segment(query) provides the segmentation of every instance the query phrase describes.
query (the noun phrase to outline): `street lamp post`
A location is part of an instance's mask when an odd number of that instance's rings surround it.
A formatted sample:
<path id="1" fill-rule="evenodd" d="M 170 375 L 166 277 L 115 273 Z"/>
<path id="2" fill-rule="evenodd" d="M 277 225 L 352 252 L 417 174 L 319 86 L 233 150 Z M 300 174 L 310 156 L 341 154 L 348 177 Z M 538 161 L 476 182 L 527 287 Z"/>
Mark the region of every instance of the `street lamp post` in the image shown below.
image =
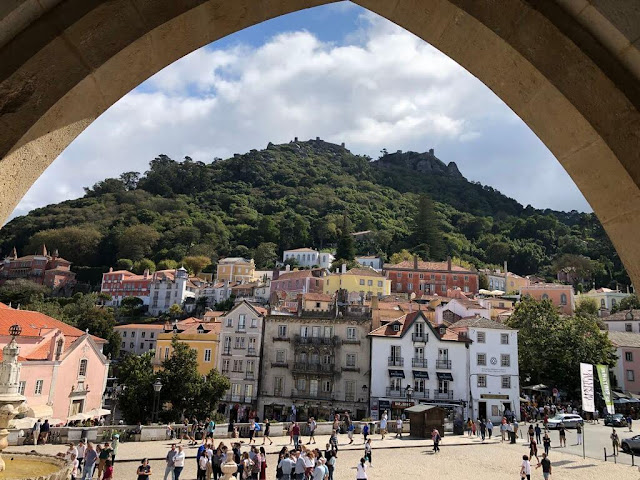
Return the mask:
<path id="1" fill-rule="evenodd" d="M 159 378 L 153 383 L 154 393 L 154 404 L 153 409 L 152 420 L 154 417 L 156 422 L 158 421 L 160 404 L 159 397 L 160 392 L 163 386 Z"/>

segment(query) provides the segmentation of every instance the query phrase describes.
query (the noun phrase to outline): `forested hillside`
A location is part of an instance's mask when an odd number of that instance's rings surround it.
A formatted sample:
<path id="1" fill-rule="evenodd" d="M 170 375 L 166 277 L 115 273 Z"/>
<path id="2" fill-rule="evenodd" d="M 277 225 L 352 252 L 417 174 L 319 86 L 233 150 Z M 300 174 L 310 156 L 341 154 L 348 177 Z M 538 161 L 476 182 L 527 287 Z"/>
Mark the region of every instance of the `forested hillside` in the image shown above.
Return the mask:
<path id="1" fill-rule="evenodd" d="M 283 249 L 302 246 L 329 247 L 336 245 L 346 215 L 353 231 L 369 230 L 373 232 L 366 243 L 358 244 L 359 253 L 390 255 L 403 249 L 416 250 L 424 257 L 432 256 L 418 245 L 414 224 L 420 192 L 430 195 L 448 254 L 481 267 L 509 262 L 509 270 L 519 274 L 555 275 L 557 269 L 573 265 L 588 284 L 594 280 L 598 286 L 626 285 L 629 281 L 619 259 L 598 220 L 591 214 L 543 211 L 521 205 L 492 188 L 467 181 L 453 164 L 445 165 L 431 153 L 419 154 L 413 152 L 386 154 L 373 163 L 369 157 L 355 155 L 340 146 L 317 140 L 276 145 L 207 164 L 193 161 L 188 157 L 179 163 L 162 154 L 150 162 L 149 170 L 143 174 L 127 172 L 117 179 L 106 179 L 87 189 L 85 197 L 38 209 L 25 216 L 16 218 L 0 229 L 0 254 L 7 255 L 15 245 L 21 255 L 33 253 L 42 242 L 73 262 L 80 278 L 99 278 L 98 273 L 124 258 L 143 266 L 146 258 L 163 267 L 190 256 L 203 255 L 215 260 L 222 256 L 255 256 L 259 267 L 268 267 Z"/>

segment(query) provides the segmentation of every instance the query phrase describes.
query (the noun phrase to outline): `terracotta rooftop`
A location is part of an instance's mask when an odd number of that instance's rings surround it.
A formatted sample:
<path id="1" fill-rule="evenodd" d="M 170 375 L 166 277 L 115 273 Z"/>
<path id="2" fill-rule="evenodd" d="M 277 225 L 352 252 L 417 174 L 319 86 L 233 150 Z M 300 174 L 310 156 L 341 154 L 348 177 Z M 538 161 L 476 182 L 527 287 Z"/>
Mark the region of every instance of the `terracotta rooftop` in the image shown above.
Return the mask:
<path id="1" fill-rule="evenodd" d="M 281 273 L 277 280 L 273 280 L 275 281 L 286 280 L 306 278 L 313 277 L 312 270 L 296 270 L 298 271 L 293 271 Z"/>
<path id="2" fill-rule="evenodd" d="M 316 293 L 304 293 L 306 294 L 302 294 L 304 300 L 317 301 L 331 302 L 333 298 L 331 295 Z"/>
<path id="3" fill-rule="evenodd" d="M 640 348 L 640 334 L 636 333 L 626 332 L 612 331 L 608 331 L 607 333 L 612 343 L 616 346 L 621 347 L 625 347 Z"/>
<path id="4" fill-rule="evenodd" d="M 295 249 L 285 250 L 287 252 L 316 252 L 316 250 L 309 248 L 303 247 L 305 248 L 299 248 Z"/>
<path id="5" fill-rule="evenodd" d="M 133 329 L 148 330 L 164 330 L 164 324 L 125 324 L 121 325 L 114 326 L 114 329 L 119 330 L 127 329 L 129 330 Z"/>
<path id="6" fill-rule="evenodd" d="M 418 261 L 418 270 L 433 271 L 448 271 L 448 262 L 432 262 Z M 414 260 L 406 260 L 397 264 L 385 264 L 383 269 L 406 270 L 414 270 Z M 471 273 L 472 274 L 476 273 L 458 265 L 452 264 L 451 267 L 451 271 Z"/>
<path id="7" fill-rule="evenodd" d="M 370 336 L 387 337 L 394 337 L 399 338 L 403 336 L 411 326 L 418 316 L 422 316 L 425 321 L 430 324 L 433 329 L 437 332 L 438 330 L 438 326 L 434 324 L 434 322 L 430 320 L 420 311 L 414 311 L 401 316 L 390 321 L 390 322 L 375 329 L 369 333 Z M 440 336 L 440 340 L 455 341 L 462 341 L 456 332 L 447 329 L 444 335 Z M 400 331 L 394 331 L 394 325 L 400 324 Z"/>
<path id="8" fill-rule="evenodd" d="M 640 309 L 634 309 L 632 310 L 623 310 L 602 318 L 603 321 L 627 321 L 640 320 Z M 626 318 L 630 312 L 632 317 L 630 320 Z"/>
<path id="9" fill-rule="evenodd" d="M 488 319 L 478 315 L 474 315 L 476 316 L 471 316 L 462 318 L 450 326 L 451 329 L 466 328 L 481 328 L 488 329 L 509 330 L 513 330 L 512 328 L 505 325 L 501 323 Z"/>
<path id="10" fill-rule="evenodd" d="M 384 275 L 382 273 L 378 272 L 370 267 L 357 267 L 351 269 L 346 272 L 346 274 L 358 276 L 365 276 L 380 277 L 384 278 Z"/>

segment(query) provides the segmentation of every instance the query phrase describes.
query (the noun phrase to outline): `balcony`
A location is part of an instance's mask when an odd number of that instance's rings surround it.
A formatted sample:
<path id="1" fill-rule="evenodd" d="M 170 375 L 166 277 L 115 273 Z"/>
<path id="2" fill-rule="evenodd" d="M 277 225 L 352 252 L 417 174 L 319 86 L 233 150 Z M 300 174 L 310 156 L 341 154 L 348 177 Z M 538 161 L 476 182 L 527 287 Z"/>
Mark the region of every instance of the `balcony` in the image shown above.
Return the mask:
<path id="1" fill-rule="evenodd" d="M 271 367 L 274 368 L 289 368 L 289 366 L 288 362 L 284 361 L 274 361 L 276 362 L 271 362 Z"/>
<path id="2" fill-rule="evenodd" d="M 291 341 L 290 337 L 286 336 L 278 336 L 280 335 L 272 337 L 272 340 L 275 342 L 280 341 L 285 342 L 289 342 Z"/>
<path id="3" fill-rule="evenodd" d="M 257 353 L 255 348 L 250 348 L 252 347 L 248 348 L 247 356 L 257 356 Z"/>
<path id="4" fill-rule="evenodd" d="M 294 343 L 298 345 L 337 345 L 339 340 L 337 336 L 327 337 L 305 337 L 298 335 L 294 335 Z"/>
<path id="5" fill-rule="evenodd" d="M 244 379 L 247 380 L 254 380 L 255 378 L 254 372 L 252 371 L 247 371 L 246 373 L 245 371 L 245 375 Z"/>
<path id="6" fill-rule="evenodd" d="M 315 393 L 296 390 L 297 389 L 292 389 L 291 396 L 293 398 L 314 399 L 329 400 L 333 400 L 333 394 L 330 392 L 315 392 Z"/>
<path id="7" fill-rule="evenodd" d="M 235 349 L 233 350 L 244 350 L 246 347 L 244 343 L 240 344 L 235 344 L 233 348 Z"/>
<path id="8" fill-rule="evenodd" d="M 453 392 L 454 391 L 450 390 L 447 392 L 434 391 L 434 399 L 439 400 L 452 400 L 453 398 Z"/>
<path id="9" fill-rule="evenodd" d="M 231 355 L 231 349 L 229 346 L 228 348 L 224 348 L 221 354 L 222 355 L 228 356 Z"/>
<path id="10" fill-rule="evenodd" d="M 355 395 L 352 393 L 346 393 L 345 396 L 345 401 L 348 402 L 355 402 Z"/>
<path id="11" fill-rule="evenodd" d="M 352 338 L 341 339 L 342 344 L 347 344 L 360 345 L 361 343 L 360 339 Z"/>
<path id="12" fill-rule="evenodd" d="M 331 374 L 335 374 L 335 366 L 332 364 L 326 364 L 308 363 L 296 362 L 293 367 L 294 373 L 308 373 Z"/>
<path id="13" fill-rule="evenodd" d="M 253 402 L 253 398 L 250 396 L 227 394 L 223 397 L 223 400 L 227 402 L 240 403 L 247 403 L 249 404 Z"/>
<path id="14" fill-rule="evenodd" d="M 238 327 L 240 328 L 236 328 L 235 333 L 239 333 L 246 334 L 246 328 L 242 328 Z"/>
<path id="15" fill-rule="evenodd" d="M 400 357 L 388 357 L 388 366 L 397 366 L 399 367 L 404 366 L 404 359 Z"/>
<path id="16" fill-rule="evenodd" d="M 360 368 L 356 366 L 346 366 L 341 369 L 344 372 L 360 372 Z"/>
<path id="17" fill-rule="evenodd" d="M 413 342 L 426 343 L 427 341 L 427 335 L 424 333 L 413 333 L 412 336 L 412 340 Z"/>
<path id="18" fill-rule="evenodd" d="M 436 359 L 436 369 L 445 369 L 450 370 L 451 368 L 451 360 L 438 359 L 437 361 Z"/>
<path id="19" fill-rule="evenodd" d="M 428 389 L 423 390 L 425 391 L 418 391 L 414 390 L 411 396 L 412 398 L 419 399 L 429 399 L 430 397 L 430 390 Z"/>
<path id="20" fill-rule="evenodd" d="M 386 390 L 386 395 L 387 397 L 398 398 L 406 398 L 407 396 L 404 389 L 395 389 L 391 387 L 387 387 Z"/>
<path id="21" fill-rule="evenodd" d="M 427 368 L 427 359 L 421 358 L 412 358 L 412 367 L 421 368 Z"/>

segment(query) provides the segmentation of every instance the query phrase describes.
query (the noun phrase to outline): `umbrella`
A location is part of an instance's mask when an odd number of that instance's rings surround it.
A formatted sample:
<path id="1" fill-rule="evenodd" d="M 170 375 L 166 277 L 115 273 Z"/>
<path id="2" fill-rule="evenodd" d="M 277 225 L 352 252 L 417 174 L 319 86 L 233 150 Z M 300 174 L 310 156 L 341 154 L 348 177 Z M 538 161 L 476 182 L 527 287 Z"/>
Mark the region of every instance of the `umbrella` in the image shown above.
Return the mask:
<path id="1" fill-rule="evenodd" d="M 67 421 L 82 421 L 87 419 L 92 418 L 91 416 L 83 413 L 78 413 L 76 414 L 71 416 L 67 418 Z"/>
<path id="2" fill-rule="evenodd" d="M 539 385 L 535 385 L 527 387 L 523 387 L 524 390 L 545 391 L 551 389 L 547 386 L 543 384 L 537 384 Z"/>
<path id="3" fill-rule="evenodd" d="M 36 422 L 36 418 L 30 417 L 24 417 L 26 418 L 17 419 L 13 419 L 11 423 L 14 426 L 9 428 L 24 429 L 31 429 L 35 423 Z"/>
<path id="4" fill-rule="evenodd" d="M 91 418 L 105 416 L 112 414 L 110 410 L 100 408 L 96 408 L 86 412 L 86 415 L 90 416 Z"/>

